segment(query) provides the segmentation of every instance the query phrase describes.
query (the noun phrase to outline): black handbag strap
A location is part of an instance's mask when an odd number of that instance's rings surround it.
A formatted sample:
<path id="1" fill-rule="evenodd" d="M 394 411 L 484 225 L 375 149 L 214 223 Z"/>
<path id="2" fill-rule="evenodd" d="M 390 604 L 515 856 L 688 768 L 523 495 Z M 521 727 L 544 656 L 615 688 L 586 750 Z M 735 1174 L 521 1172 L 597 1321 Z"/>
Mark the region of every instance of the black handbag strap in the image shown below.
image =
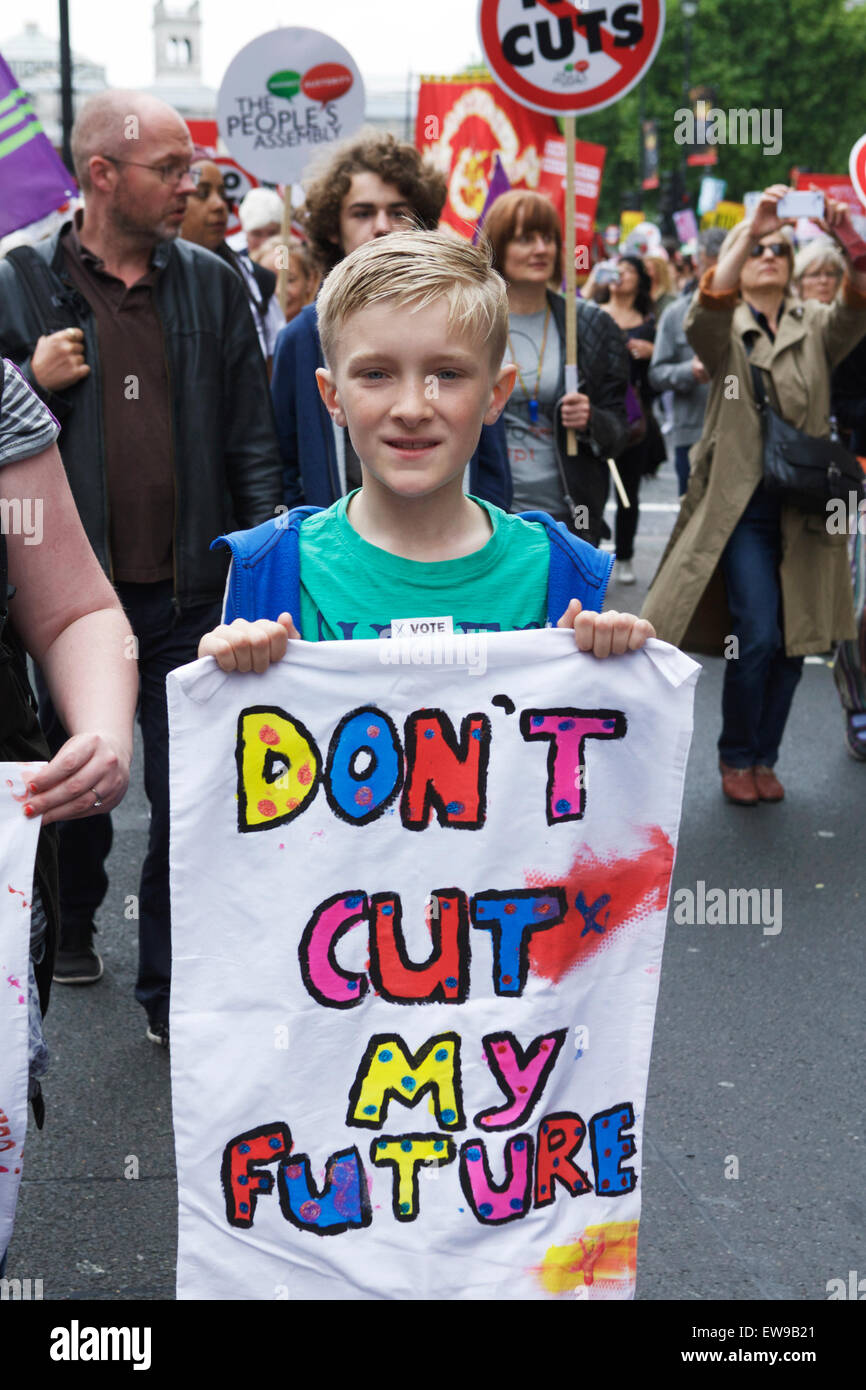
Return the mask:
<path id="1" fill-rule="evenodd" d="M 64 314 L 58 290 L 58 280 L 41 254 L 30 246 L 18 246 L 8 253 L 6 258 L 13 266 L 24 288 L 42 330 L 47 335 L 69 326 L 69 316 L 68 309 Z"/>
<path id="2" fill-rule="evenodd" d="M 762 375 L 758 368 L 754 364 L 750 363 L 750 370 L 752 378 L 753 388 L 756 404 L 760 413 L 764 414 L 769 405 L 764 385 Z"/>
<path id="3" fill-rule="evenodd" d="M 778 400 L 771 406 L 764 386 L 763 377 L 760 371 L 754 364 L 749 362 L 753 386 L 753 391 L 757 408 L 762 416 L 768 408 L 775 409 L 776 414 L 781 414 L 778 407 Z M 749 336 L 744 343 L 747 355 L 750 359 L 754 346 L 754 340 Z"/>

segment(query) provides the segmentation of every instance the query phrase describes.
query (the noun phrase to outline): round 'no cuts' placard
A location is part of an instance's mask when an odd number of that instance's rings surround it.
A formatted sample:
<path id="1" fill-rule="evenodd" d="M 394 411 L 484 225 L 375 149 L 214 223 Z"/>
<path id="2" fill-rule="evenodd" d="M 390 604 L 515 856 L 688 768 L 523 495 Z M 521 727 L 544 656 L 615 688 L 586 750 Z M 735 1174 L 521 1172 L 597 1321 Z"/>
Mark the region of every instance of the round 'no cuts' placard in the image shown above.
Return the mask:
<path id="1" fill-rule="evenodd" d="M 665 0 L 637 0 L 633 3 L 579 3 L 575 0 L 480 0 L 479 31 L 482 49 L 495 81 L 523 105 L 549 114 L 564 115 L 593 112 L 614 103 L 634 87 L 654 60 L 664 30 Z"/>
<path id="2" fill-rule="evenodd" d="M 861 203 L 866 207 L 866 135 L 864 135 L 856 143 L 852 149 L 849 161 L 849 169 L 850 177 Z"/>
<path id="3" fill-rule="evenodd" d="M 226 71 L 218 97 L 218 127 L 225 144 L 242 168 L 264 181 L 289 184 L 299 180 L 310 159 L 325 147 L 353 134 L 363 122 L 365 103 L 364 85 L 357 67 L 349 52 L 329 36 L 313 29 L 286 27 L 259 36 L 237 53 Z"/>

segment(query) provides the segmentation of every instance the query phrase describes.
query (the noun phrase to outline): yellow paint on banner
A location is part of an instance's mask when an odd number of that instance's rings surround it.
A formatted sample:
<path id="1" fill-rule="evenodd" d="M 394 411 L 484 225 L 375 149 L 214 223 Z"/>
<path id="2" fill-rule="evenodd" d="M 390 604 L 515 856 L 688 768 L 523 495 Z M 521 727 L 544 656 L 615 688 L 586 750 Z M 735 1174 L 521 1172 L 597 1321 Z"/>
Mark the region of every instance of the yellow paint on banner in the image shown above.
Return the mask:
<path id="1" fill-rule="evenodd" d="M 636 1275 L 638 1221 L 624 1222 L 611 1222 L 588 1227 L 573 1242 L 563 1246 L 553 1246 L 548 1249 L 538 1273 L 541 1284 L 547 1292 L 555 1294 L 567 1293 L 583 1286 L 589 1287 L 597 1280 L 606 1280 L 621 1283 L 631 1283 Z"/>

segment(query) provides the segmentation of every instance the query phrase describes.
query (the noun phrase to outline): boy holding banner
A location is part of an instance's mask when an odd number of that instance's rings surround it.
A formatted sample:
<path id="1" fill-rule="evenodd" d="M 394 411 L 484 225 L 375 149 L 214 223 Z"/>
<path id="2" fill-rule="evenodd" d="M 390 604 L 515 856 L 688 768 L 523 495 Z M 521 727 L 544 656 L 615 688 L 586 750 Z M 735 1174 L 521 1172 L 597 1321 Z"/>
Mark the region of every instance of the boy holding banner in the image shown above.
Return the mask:
<path id="1" fill-rule="evenodd" d="M 483 251 L 441 233 L 406 231 L 362 245 L 331 272 L 318 298 L 319 324 L 327 367 L 316 371 L 319 390 L 328 413 L 338 425 L 347 426 L 361 462 L 362 487 L 326 510 L 300 507 L 252 530 L 218 538 L 233 554 L 222 625 L 201 639 L 198 656 L 213 655 L 224 670 L 262 671 L 285 654 L 288 637 L 315 641 L 427 632 L 467 632 L 543 628 L 547 623 L 573 628 L 578 649 L 600 657 L 638 649 L 655 632 L 651 624 L 630 614 L 599 613 L 613 561 L 539 512 L 513 516 L 464 494 L 461 481 L 483 426 L 499 419 L 514 383 L 514 366 L 502 366 L 509 317 L 505 287 Z"/>
<path id="2" fill-rule="evenodd" d="M 502 365 L 508 317 L 505 287 L 482 250 L 439 233 L 396 232 L 358 248 L 328 276 L 318 301 L 326 366 L 317 375 L 327 411 L 349 429 L 362 466 L 362 487 L 326 510 L 304 509 L 223 539 L 233 552 L 223 623 L 199 644 L 225 672 L 259 672 L 257 681 L 223 676 L 204 661 L 168 678 L 172 726 L 173 906 L 177 928 L 172 1030 L 179 1194 L 178 1297 L 266 1299 L 631 1297 L 634 1287 L 640 1198 L 637 1167 L 654 1001 L 691 715 L 694 663 L 651 642 L 653 626 L 629 614 L 598 613 L 613 560 L 539 512 L 515 516 L 462 493 L 463 472 L 483 426 L 504 409 L 515 369 Z M 593 812 L 587 810 L 583 738 L 625 739 L 608 757 L 593 745 Z M 633 653 L 606 671 L 576 653 Z M 504 1107 L 477 1110 L 498 1087 L 509 1096 Z M 586 1136 L 593 1176 L 573 1160 Z M 334 953 L 354 924 L 351 961 Z M 395 1130 L 417 1102 L 409 1132 Z M 369 950 L 370 974 L 354 970 Z M 576 1067 L 592 1032 L 593 1052 Z"/>

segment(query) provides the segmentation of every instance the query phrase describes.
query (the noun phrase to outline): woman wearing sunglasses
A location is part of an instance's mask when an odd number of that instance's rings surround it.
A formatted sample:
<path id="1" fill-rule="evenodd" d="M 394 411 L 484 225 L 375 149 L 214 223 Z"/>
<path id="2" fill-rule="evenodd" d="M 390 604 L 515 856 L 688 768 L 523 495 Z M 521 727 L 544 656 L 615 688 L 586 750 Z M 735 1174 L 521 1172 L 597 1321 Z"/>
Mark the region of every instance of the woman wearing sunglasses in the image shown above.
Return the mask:
<path id="1" fill-rule="evenodd" d="M 754 395 L 750 366 L 759 370 L 769 403 L 790 424 L 816 437 L 830 434 L 830 372 L 866 333 L 866 274 L 848 268 L 834 303 L 798 302 L 790 292 L 794 249 L 775 205 L 788 190 L 779 184 L 765 190 L 752 216 L 729 233 L 715 267 L 704 274 L 684 325 L 689 342 L 712 376 L 703 435 L 692 451 L 690 484 L 642 614 L 654 623 L 660 637 L 688 649 L 726 657 L 719 753 L 723 794 L 740 806 L 781 800 L 785 792 L 773 769 L 805 654 L 822 653 L 855 634 L 846 537 L 829 533 L 826 516 L 808 513 L 764 491 L 762 427 Z M 830 235 L 849 217 L 843 205 L 828 200 L 825 229 Z"/>

